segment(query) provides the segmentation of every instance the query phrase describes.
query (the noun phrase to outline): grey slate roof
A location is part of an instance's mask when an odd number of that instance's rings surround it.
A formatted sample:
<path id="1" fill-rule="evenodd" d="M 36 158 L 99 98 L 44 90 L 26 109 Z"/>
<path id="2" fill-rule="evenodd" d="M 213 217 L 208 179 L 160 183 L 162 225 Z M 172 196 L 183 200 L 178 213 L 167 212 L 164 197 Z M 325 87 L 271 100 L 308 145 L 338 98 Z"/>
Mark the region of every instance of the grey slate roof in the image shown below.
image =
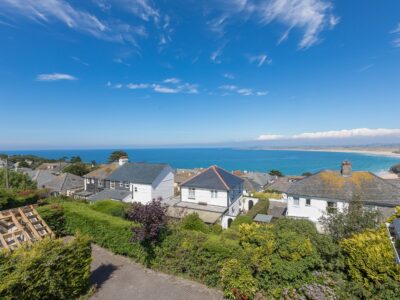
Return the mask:
<path id="1" fill-rule="evenodd" d="M 42 188 L 45 184 L 57 178 L 57 176 L 53 174 L 53 172 L 49 170 L 33 170 L 25 168 L 23 170 L 22 167 L 20 171 L 28 175 L 32 180 L 37 182 L 37 186 L 38 188 Z"/>
<path id="2" fill-rule="evenodd" d="M 117 200 L 121 201 L 131 194 L 130 193 L 130 192 L 125 190 L 109 189 L 105 189 L 95 194 L 88 197 L 87 199 L 90 201 L 109 200 Z"/>
<path id="3" fill-rule="evenodd" d="M 265 189 L 268 190 L 275 191 L 283 193 L 287 193 L 290 187 L 290 186 L 294 184 L 294 182 L 290 182 L 289 178 L 287 177 L 278 177 L 274 182 L 269 184 L 265 186 Z"/>
<path id="4" fill-rule="evenodd" d="M 274 181 L 275 180 L 275 176 L 272 176 L 267 173 L 255 172 L 248 172 L 242 177 L 246 177 L 257 183 L 258 185 L 263 186 L 264 186 Z"/>
<path id="5" fill-rule="evenodd" d="M 73 174 L 67 173 L 63 173 L 52 180 L 43 185 L 45 186 L 44 187 L 52 191 L 59 192 L 78 189 L 84 187 L 84 179 L 81 177 Z"/>
<path id="6" fill-rule="evenodd" d="M 146 184 L 152 184 L 154 181 L 165 168 L 172 168 L 167 164 L 161 164 L 139 163 L 126 163 L 117 169 L 109 176 L 105 179 L 112 181 L 128 182 Z"/>
<path id="7" fill-rule="evenodd" d="M 273 217 L 272 215 L 258 214 L 257 214 L 254 219 L 255 222 L 270 223 Z"/>
<path id="8" fill-rule="evenodd" d="M 400 205 L 400 188 L 397 187 L 387 182 L 383 179 L 369 172 L 353 172 L 351 176 L 347 177 L 342 176 L 339 171 L 322 171 L 311 176 L 305 178 L 292 184 L 288 190 L 288 194 L 293 195 L 345 201 L 350 202 L 354 196 L 359 196 L 362 201 L 377 205 L 382 205 L 391 206 Z"/>
<path id="9" fill-rule="evenodd" d="M 212 166 L 185 182 L 181 185 L 182 187 L 197 188 L 211 189 L 222 190 L 231 190 L 239 184 L 243 183 L 244 181 L 243 179 L 217 166 Z"/>
<path id="10" fill-rule="evenodd" d="M 399 239 L 400 239 L 400 218 L 398 218 L 394 220 L 392 224 L 393 224 L 394 231 L 396 235 L 396 238 Z"/>
<path id="11" fill-rule="evenodd" d="M 244 189 L 247 191 L 259 191 L 263 190 L 263 186 L 259 184 L 251 179 L 246 177 L 243 177 L 244 181 Z"/>

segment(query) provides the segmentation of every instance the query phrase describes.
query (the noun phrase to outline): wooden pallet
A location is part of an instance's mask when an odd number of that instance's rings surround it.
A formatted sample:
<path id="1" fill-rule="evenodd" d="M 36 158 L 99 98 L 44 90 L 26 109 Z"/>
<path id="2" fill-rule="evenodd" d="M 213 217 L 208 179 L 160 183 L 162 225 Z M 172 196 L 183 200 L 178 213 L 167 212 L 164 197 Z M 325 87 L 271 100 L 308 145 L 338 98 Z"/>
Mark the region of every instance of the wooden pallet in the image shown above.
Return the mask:
<path id="1" fill-rule="evenodd" d="M 5 249 L 11 251 L 17 248 L 24 243 L 32 244 L 33 242 L 41 240 L 47 236 L 54 238 L 54 234 L 32 205 L 22 207 L 3 211 L 0 211 L 0 250 Z"/>

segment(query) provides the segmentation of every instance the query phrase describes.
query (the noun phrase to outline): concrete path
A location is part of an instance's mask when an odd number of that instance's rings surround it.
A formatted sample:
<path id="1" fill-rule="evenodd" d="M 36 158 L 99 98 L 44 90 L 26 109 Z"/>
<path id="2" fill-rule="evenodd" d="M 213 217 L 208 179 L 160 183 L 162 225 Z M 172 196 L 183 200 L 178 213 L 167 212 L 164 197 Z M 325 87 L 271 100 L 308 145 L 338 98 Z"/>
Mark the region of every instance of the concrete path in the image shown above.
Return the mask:
<path id="1" fill-rule="evenodd" d="M 91 299 L 95 300 L 137 300 L 158 300 L 162 299 L 169 300 L 198 300 L 196 299 L 218 300 L 223 299 L 223 293 L 217 290 L 208 288 L 201 284 L 148 269 L 134 262 L 128 258 L 114 254 L 96 245 L 93 245 L 93 256 L 91 280 L 97 287 L 97 291 Z"/>

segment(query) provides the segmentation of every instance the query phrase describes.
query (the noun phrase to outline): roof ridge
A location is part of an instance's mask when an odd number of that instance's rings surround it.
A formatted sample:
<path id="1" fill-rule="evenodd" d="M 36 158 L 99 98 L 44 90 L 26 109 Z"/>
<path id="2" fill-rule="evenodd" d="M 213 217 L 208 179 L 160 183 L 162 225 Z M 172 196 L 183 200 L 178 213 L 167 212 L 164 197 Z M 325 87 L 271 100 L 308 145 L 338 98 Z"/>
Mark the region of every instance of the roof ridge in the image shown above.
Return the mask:
<path id="1" fill-rule="evenodd" d="M 181 186 L 192 180 L 205 172 L 211 168 L 213 166 L 211 166 L 209 167 L 204 170 L 200 172 L 194 176 L 188 179 L 181 183 Z"/>
<path id="2" fill-rule="evenodd" d="M 223 184 L 227 189 L 228 190 L 230 190 L 229 186 L 227 184 L 220 174 L 219 173 L 218 171 L 217 173 L 216 166 L 214 165 L 211 167 L 212 169 L 221 181 Z"/>

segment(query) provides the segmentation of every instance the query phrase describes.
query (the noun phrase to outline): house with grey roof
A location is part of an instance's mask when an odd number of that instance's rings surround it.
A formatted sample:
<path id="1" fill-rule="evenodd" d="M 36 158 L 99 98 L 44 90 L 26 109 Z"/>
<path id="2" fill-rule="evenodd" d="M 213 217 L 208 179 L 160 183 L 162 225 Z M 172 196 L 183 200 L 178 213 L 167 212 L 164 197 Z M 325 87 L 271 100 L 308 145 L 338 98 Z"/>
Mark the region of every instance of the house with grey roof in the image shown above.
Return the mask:
<path id="1" fill-rule="evenodd" d="M 287 191 L 288 199 L 287 217 L 306 218 L 316 223 L 318 229 L 321 229 L 319 225 L 319 219 L 326 213 L 331 210 L 342 210 L 346 208 L 353 199 L 358 198 L 370 209 L 379 209 L 384 216 L 389 216 L 394 212 L 394 208 L 400 205 L 400 188 L 369 172 L 361 171 L 353 172 L 351 163 L 345 160 L 342 164 L 340 171 L 330 170 L 322 171 L 293 183 Z"/>
<path id="2" fill-rule="evenodd" d="M 202 211 L 214 212 L 217 216 L 221 218 L 221 223 L 223 228 L 227 228 L 230 224 L 240 213 L 243 209 L 244 202 L 243 199 L 243 194 L 244 180 L 240 177 L 233 174 L 217 166 L 212 166 L 183 183 L 181 186 L 181 194 L 180 203 L 176 204 L 176 206 L 185 207 Z M 251 206 L 256 203 L 247 203 Z"/>
<path id="3" fill-rule="evenodd" d="M 57 176 L 53 174 L 53 172 L 49 170 L 34 170 L 27 168 L 19 168 L 18 171 L 23 173 L 29 176 L 31 180 L 35 181 L 37 184 L 37 188 L 42 188 L 49 182 L 57 178 Z"/>
<path id="4" fill-rule="evenodd" d="M 154 199 L 171 199 L 174 195 L 174 176 L 173 169 L 167 164 L 143 163 L 138 163 L 124 162 L 124 163 L 111 172 L 105 179 L 107 187 L 101 195 L 107 199 L 107 196 L 110 190 L 124 191 L 129 192 L 130 196 L 123 199 L 126 202 L 139 202 L 143 204 L 147 204 Z M 95 193 L 97 201 L 99 196 Z"/>
<path id="5" fill-rule="evenodd" d="M 101 191 L 88 197 L 87 196 L 87 200 L 94 202 L 96 201 L 108 199 L 106 200 L 112 200 L 126 202 L 130 202 L 131 200 L 131 193 L 130 191 L 114 189 L 105 189 Z"/>
<path id="6" fill-rule="evenodd" d="M 121 160 L 117 162 L 101 165 L 94 170 L 83 176 L 84 178 L 84 188 L 85 192 L 94 194 L 99 192 L 105 189 L 109 189 L 110 187 L 109 180 L 108 182 L 107 177 L 111 175 L 115 170 L 125 163 Z"/>
<path id="7" fill-rule="evenodd" d="M 54 173 L 54 174 L 58 174 L 61 173 L 64 168 L 70 165 L 71 164 L 62 161 L 58 161 L 58 162 L 47 163 L 43 163 L 36 168 L 38 170 L 48 170 Z"/>
<path id="8" fill-rule="evenodd" d="M 57 176 L 52 180 L 45 183 L 43 187 L 49 190 L 50 194 L 54 196 L 61 195 L 72 196 L 75 192 L 83 190 L 84 186 L 84 181 L 82 177 L 73 174 L 67 173 L 63 173 Z"/>

